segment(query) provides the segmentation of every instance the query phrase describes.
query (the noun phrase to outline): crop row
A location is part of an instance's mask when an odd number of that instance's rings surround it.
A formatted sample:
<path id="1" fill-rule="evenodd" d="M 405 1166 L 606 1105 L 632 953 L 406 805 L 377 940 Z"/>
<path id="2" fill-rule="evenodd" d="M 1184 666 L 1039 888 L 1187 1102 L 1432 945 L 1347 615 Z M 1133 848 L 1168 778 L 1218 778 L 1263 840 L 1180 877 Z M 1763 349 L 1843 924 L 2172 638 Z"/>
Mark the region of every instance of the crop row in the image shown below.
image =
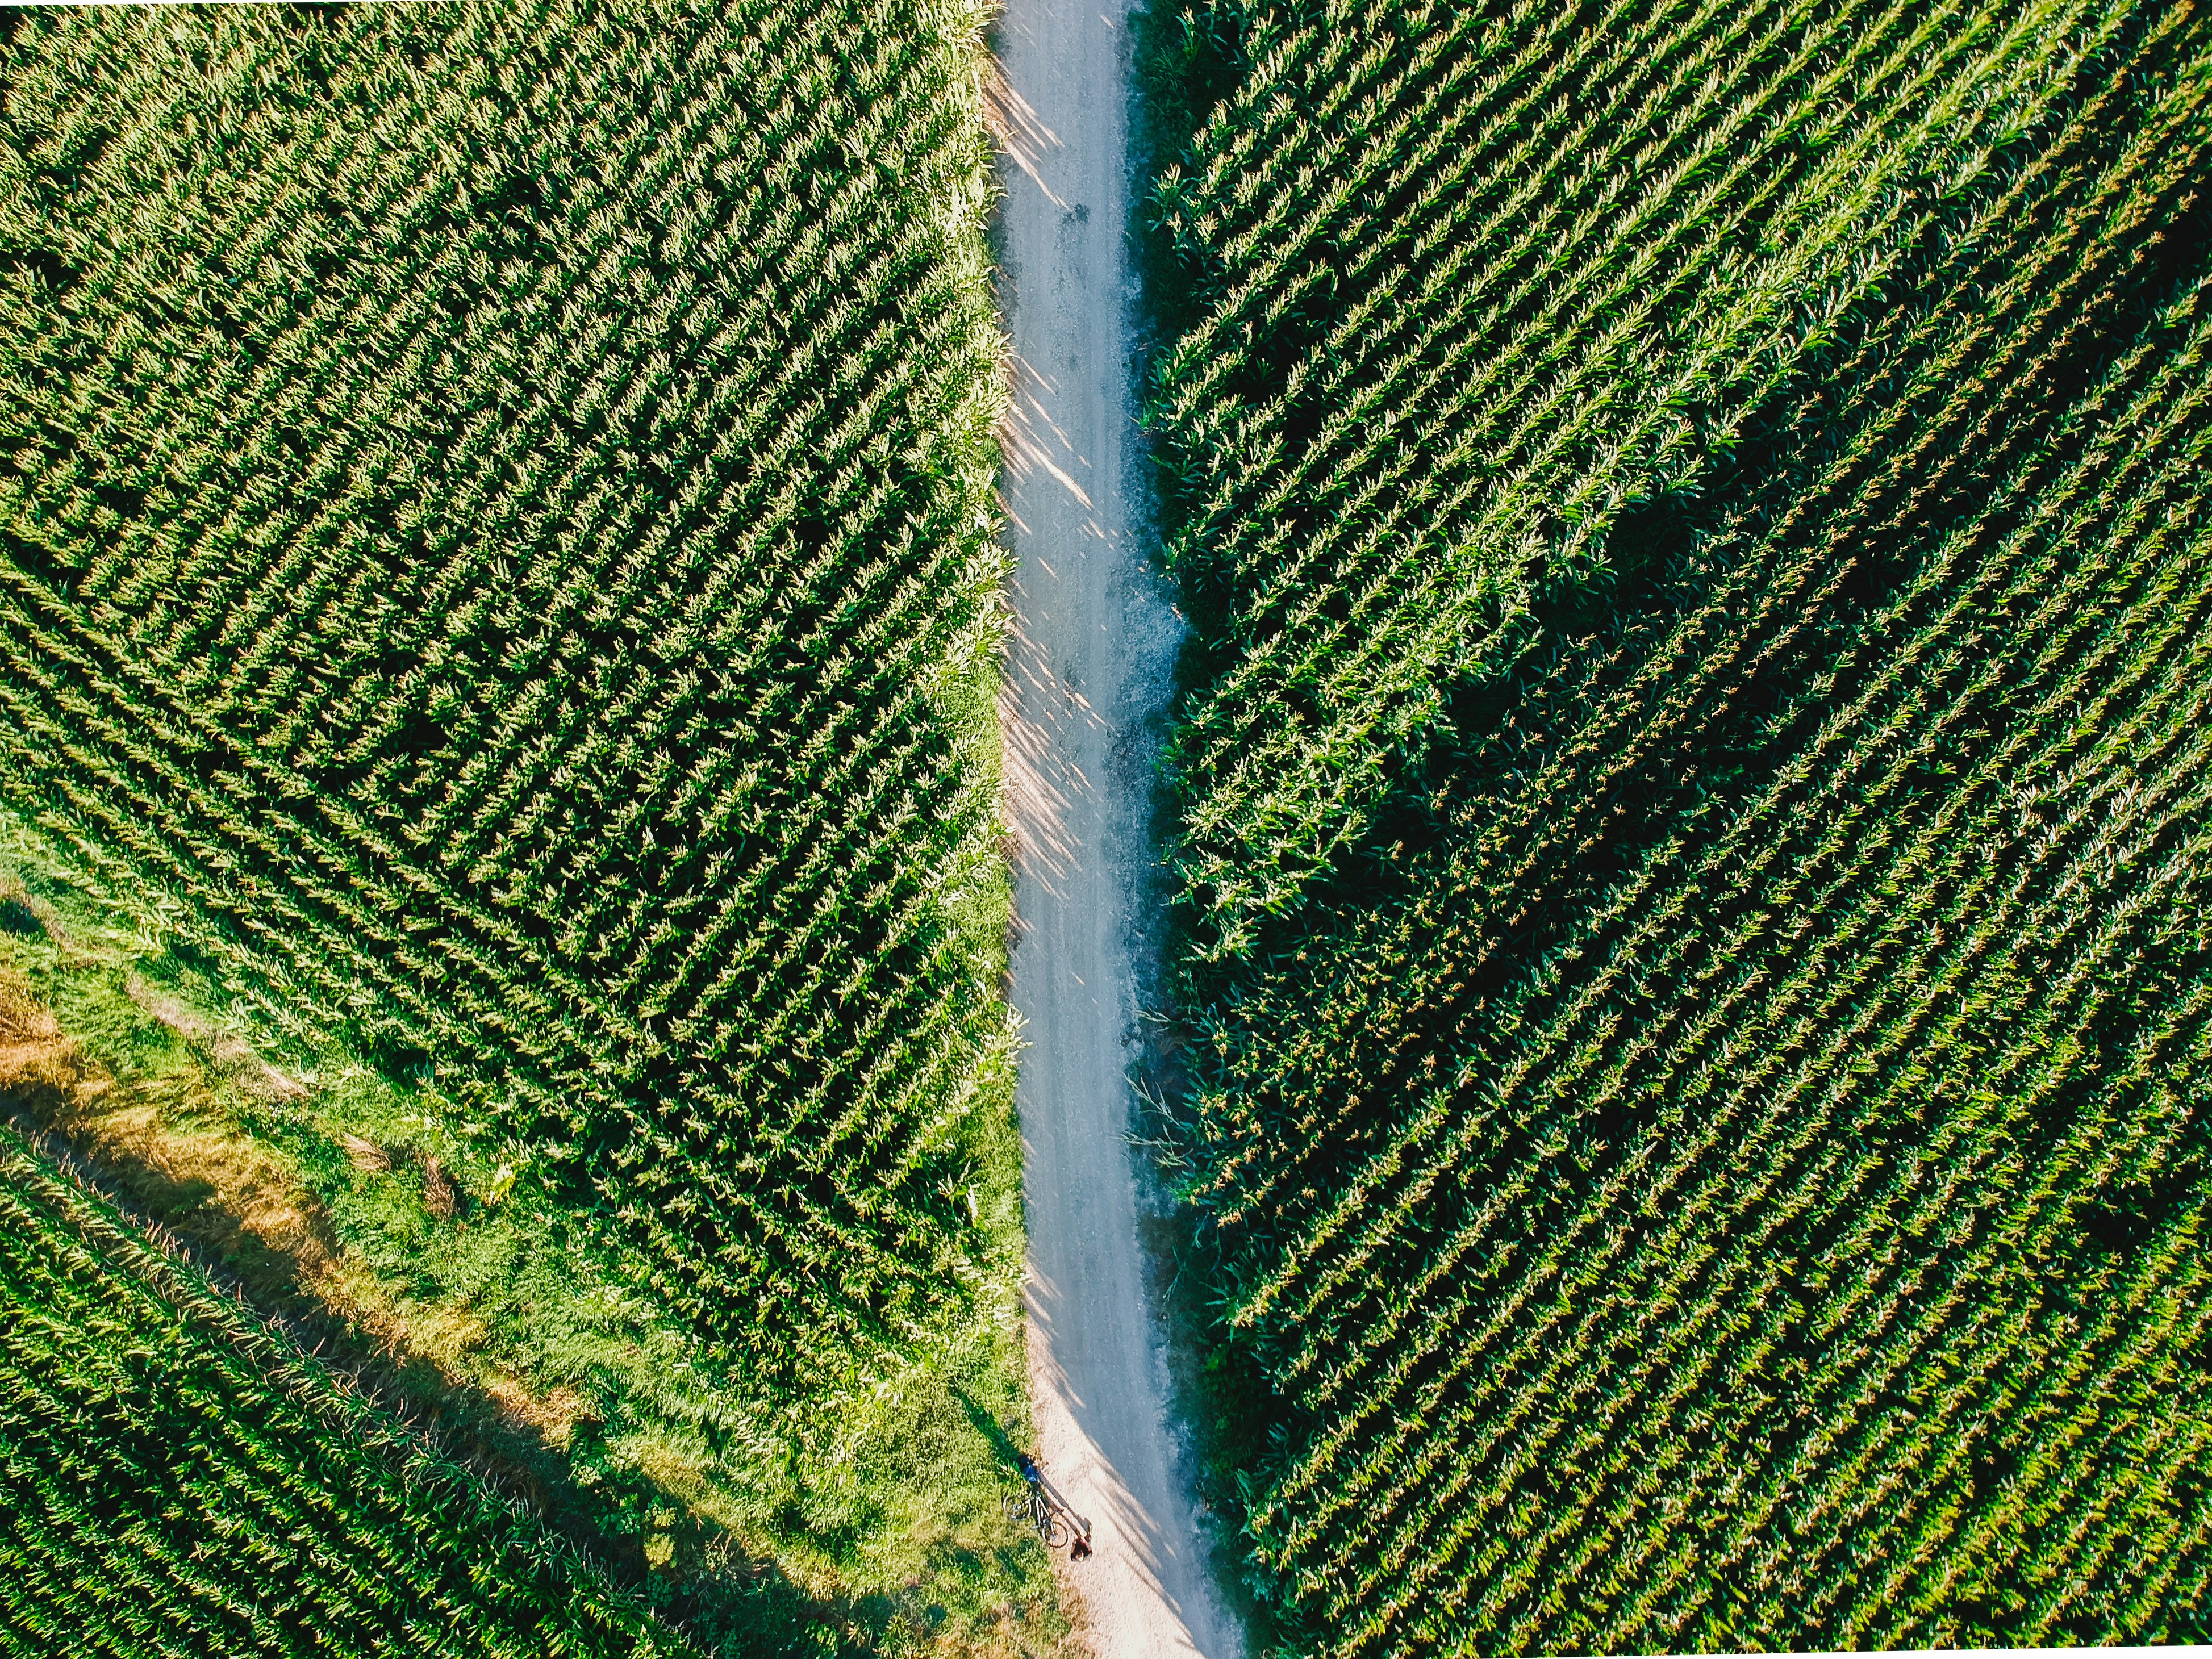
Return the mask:
<path id="1" fill-rule="evenodd" d="M 2212 38 L 2195 8 L 1816 9 L 1785 5 L 1212 13 L 1243 76 L 1156 194 L 1205 314 L 1164 356 L 1154 405 L 1184 516 L 1175 553 L 1220 672 L 1182 711 L 1183 1001 L 1196 1029 L 1180 1154 L 1220 1255 L 1223 1324 L 1277 1394 L 1275 1435 L 1243 1492 L 1254 1581 L 1314 1652 L 1347 1655 L 2183 1639 L 2205 1628 L 2208 1460 L 2201 1361 L 2212 1292 L 2198 1257 L 2212 1181 L 2193 1104 L 2212 1078 L 2209 538 L 2212 293 L 2198 185 L 2212 147 Z M 1763 337 L 1729 284 L 1833 258 L 1808 330 Z M 1316 179 L 1368 180 L 1316 210 Z"/>
<path id="2" fill-rule="evenodd" d="M 280 1334 L 264 1328 L 9 1136 L 0 1150 L 0 1291 L 9 1308 L 0 1352 L 0 1650 L 20 1654 L 306 1653 L 676 1654 L 690 1650 L 538 1522 L 420 1440 L 416 1431 L 338 1385 Z"/>
<path id="3" fill-rule="evenodd" d="M 0 787 L 82 856 L 178 898 L 184 925 L 273 1020 L 434 1079 L 492 1163 L 515 1161 L 721 1360 L 798 1394 L 872 1352 L 905 1351 L 987 1272 L 969 1209 L 951 1201 L 974 1153 L 969 1121 L 1008 1041 L 991 939 L 969 919 L 998 887 L 991 749 L 975 710 L 1000 629 L 988 508 L 995 349 L 976 228 L 988 175 L 957 17 L 736 6 L 682 13 L 620 5 L 429 8 L 314 21 L 68 17 L 28 26 L 10 42 L 9 234 L 16 246 L 0 374 L 13 459 L 0 472 Z M 216 170 L 191 136 L 205 119 L 226 135 Z"/>
<path id="4" fill-rule="evenodd" d="M 1954 9 L 1814 14 L 1784 5 L 1741 41 L 1674 10 L 1661 40 L 1595 31 L 1577 36 L 1555 82 L 1542 55 L 1511 54 L 1516 32 L 1468 20 L 1471 54 L 1506 59 L 1490 78 L 1470 75 L 1462 117 L 1483 138 L 1448 151 L 1446 189 L 1426 197 L 1423 164 L 1381 198 L 1419 230 L 1419 252 L 1352 273 L 1374 229 L 1349 206 L 1256 270 L 1221 276 L 1224 297 L 1159 362 L 1154 404 L 1189 516 L 1170 555 L 1203 588 L 1228 586 L 1218 632 L 1237 641 L 1236 662 L 1183 720 L 1172 762 L 1196 800 L 1177 859 L 1188 894 L 1226 953 L 1246 950 L 1267 916 L 1296 908 L 1307 879 L 1367 823 L 1362 804 L 1435 726 L 1443 685 L 1494 647 L 1499 617 L 1594 573 L 1606 530 L 1626 506 L 1686 488 L 1942 222 L 1941 204 L 1993 185 L 1992 137 L 2021 147 L 2059 117 L 2069 53 L 2103 55 L 2118 21 L 2040 6 L 2004 15 Z M 1190 227 L 1190 259 L 1206 270 L 1204 158 L 1238 123 L 1219 114 L 1200 137 L 1188 179 L 1170 173 L 1158 191 L 1165 228 Z M 1308 266 L 1343 301 L 1307 330 L 1249 314 L 1250 298 L 1302 281 Z M 1374 149 L 1409 148 L 1431 123 L 1388 125 L 1379 115 L 1358 126 Z M 1265 322 L 1265 393 L 1232 381 Z M 1419 10 L 1376 22 L 1412 45 L 1443 21 Z M 1528 123 L 1537 111 L 1592 113 L 1588 132 Z M 1662 134 L 1629 118 L 1638 110 L 1665 112 Z"/>

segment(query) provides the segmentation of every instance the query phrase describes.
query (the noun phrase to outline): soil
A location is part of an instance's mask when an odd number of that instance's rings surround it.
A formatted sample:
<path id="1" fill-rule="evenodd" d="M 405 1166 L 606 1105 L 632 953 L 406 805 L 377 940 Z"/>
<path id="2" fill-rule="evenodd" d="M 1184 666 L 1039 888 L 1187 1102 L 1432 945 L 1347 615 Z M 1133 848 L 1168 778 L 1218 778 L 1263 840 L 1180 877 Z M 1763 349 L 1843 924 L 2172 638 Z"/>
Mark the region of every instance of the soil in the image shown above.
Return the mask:
<path id="1" fill-rule="evenodd" d="M 1018 568 L 1010 596 L 1016 618 L 1000 713 L 1018 883 L 1011 994 L 1026 1024 L 1018 1099 L 1025 1146 L 1030 1359 L 1041 1462 L 1057 1495 L 1091 1525 L 1092 1555 L 1061 1565 L 1100 1659 L 1232 1658 L 1245 1644 L 1212 1577 L 1187 1443 L 1174 1416 L 1164 1327 L 1149 1297 L 1139 1218 L 1146 1180 L 1132 1145 L 1133 1089 L 1159 915 L 1151 823 L 1156 745 L 1183 627 L 1152 568 L 1139 516 L 1128 250 L 1130 17 L 1121 0 L 1008 0 L 998 31 L 1002 80 L 991 89 L 1007 193 L 997 233 L 1013 362 L 1003 487 Z"/>

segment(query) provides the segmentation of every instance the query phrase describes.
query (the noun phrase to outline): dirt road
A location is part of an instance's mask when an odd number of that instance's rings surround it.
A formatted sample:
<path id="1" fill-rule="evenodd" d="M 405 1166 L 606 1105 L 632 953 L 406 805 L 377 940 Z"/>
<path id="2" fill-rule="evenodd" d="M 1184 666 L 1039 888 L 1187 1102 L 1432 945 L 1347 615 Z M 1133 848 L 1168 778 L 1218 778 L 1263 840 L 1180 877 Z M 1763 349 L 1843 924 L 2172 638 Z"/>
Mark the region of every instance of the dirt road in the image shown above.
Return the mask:
<path id="1" fill-rule="evenodd" d="M 1000 33 L 1004 83 L 994 94 L 1006 152 L 1003 255 L 1016 375 L 1006 454 L 1006 495 L 1018 559 L 1015 635 L 1003 704 L 1009 820 L 1018 841 L 1012 1000 L 1027 1022 L 1019 1091 L 1030 1246 L 1030 1355 L 1042 1460 L 1054 1487 L 1093 1524 L 1094 1556 L 1066 1568 L 1084 1601 L 1100 1659 L 1231 1658 L 1243 1648 L 1209 1578 L 1170 1417 L 1167 1362 L 1147 1301 L 1127 1127 L 1149 870 L 1150 727 L 1164 702 L 1181 629 L 1130 524 L 1127 470 L 1134 459 L 1127 256 L 1128 30 L 1122 0 L 1008 0 Z"/>

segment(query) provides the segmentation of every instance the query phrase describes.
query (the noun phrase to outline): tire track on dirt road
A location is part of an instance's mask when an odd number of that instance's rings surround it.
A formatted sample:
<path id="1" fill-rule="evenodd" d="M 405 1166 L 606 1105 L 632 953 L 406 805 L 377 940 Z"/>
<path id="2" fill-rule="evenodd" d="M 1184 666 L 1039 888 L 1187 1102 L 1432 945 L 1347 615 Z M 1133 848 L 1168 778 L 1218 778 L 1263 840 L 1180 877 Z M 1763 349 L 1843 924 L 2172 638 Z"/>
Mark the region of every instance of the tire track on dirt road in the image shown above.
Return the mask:
<path id="1" fill-rule="evenodd" d="M 1004 149 L 1003 292 L 1014 356 L 1004 485 L 1017 563 L 1011 659 L 1001 700 L 1008 819 L 1018 844 L 1012 1001 L 1027 1023 L 1018 1095 L 1025 1147 L 1030 1362 L 1041 1458 L 1054 1487 L 1093 1524 L 1094 1556 L 1064 1567 L 1083 1601 L 1100 1659 L 1236 1658 L 1244 1645 L 1211 1578 L 1194 1501 L 1181 1464 L 1161 1324 L 1148 1304 L 1130 1127 L 1129 1068 L 1137 1057 L 1139 967 L 1152 927 L 1149 826 L 1153 733 L 1166 703 L 1182 626 L 1158 582 L 1128 510 L 1134 442 L 1127 248 L 1129 19 L 1124 0 L 1008 0 L 999 28 L 1001 74 L 991 100 Z"/>

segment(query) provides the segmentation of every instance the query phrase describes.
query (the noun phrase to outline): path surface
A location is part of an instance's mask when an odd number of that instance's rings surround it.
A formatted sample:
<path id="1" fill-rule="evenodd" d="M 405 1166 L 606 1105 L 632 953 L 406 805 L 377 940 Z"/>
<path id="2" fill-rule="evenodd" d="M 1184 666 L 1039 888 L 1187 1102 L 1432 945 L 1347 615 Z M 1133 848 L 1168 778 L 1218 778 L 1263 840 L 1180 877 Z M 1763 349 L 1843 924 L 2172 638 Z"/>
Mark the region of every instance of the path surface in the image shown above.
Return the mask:
<path id="1" fill-rule="evenodd" d="M 1030 1353 L 1041 1459 L 1054 1486 L 1093 1524 L 1094 1556 L 1066 1568 L 1083 1599 L 1100 1659 L 1232 1658 L 1243 1646 L 1211 1583 L 1170 1416 L 1167 1359 L 1148 1306 L 1127 1128 L 1150 853 L 1145 822 L 1152 778 L 1150 728 L 1166 697 L 1182 625 L 1153 579 L 1127 513 L 1127 469 L 1134 459 L 1127 257 L 1128 38 L 1124 0 L 1008 0 L 1000 33 L 1004 83 L 993 94 L 1004 145 L 1006 297 L 1015 358 L 1005 485 L 1017 556 L 1014 641 L 1002 706 L 1009 818 L 1018 842 L 1013 1001 L 1027 1022 L 1019 1087 L 1030 1243 Z"/>

